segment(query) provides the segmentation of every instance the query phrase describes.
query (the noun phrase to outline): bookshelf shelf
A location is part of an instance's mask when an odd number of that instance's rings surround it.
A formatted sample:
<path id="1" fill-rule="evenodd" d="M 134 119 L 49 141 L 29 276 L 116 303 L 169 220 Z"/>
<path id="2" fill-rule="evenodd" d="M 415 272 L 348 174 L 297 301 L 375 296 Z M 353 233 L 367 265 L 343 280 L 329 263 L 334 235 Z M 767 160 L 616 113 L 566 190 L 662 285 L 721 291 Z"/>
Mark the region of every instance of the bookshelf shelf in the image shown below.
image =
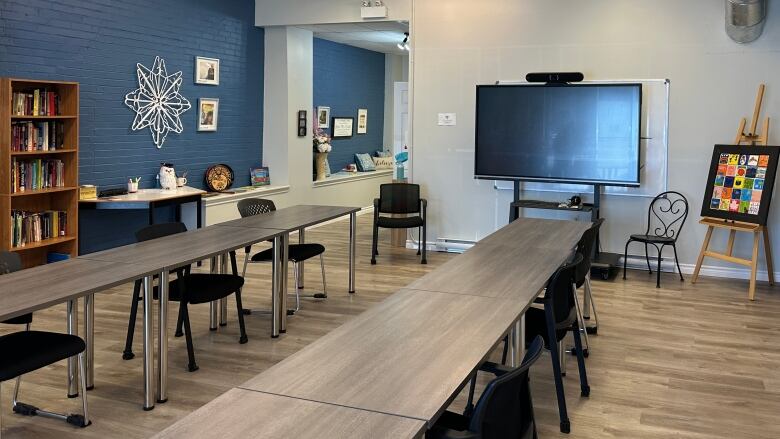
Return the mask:
<path id="1" fill-rule="evenodd" d="M 28 243 L 23 246 L 13 247 L 12 248 L 13 251 L 20 251 L 38 250 L 65 243 L 70 243 L 75 241 L 77 237 L 69 236 L 64 236 L 62 237 L 52 238 L 36 242 Z"/>
<path id="2" fill-rule="evenodd" d="M 35 190 L 29 190 L 21 192 L 12 193 L 11 196 L 12 198 L 28 196 L 33 196 L 60 192 L 71 191 L 76 191 L 79 189 L 76 187 L 54 187 L 50 188 Z"/>
<path id="3" fill-rule="evenodd" d="M 78 251 L 78 179 L 79 119 L 79 84 L 74 82 L 0 78 L 0 250 L 20 252 L 25 268 L 46 263 L 48 252 L 63 253 L 75 257 Z M 64 235 L 35 242 L 29 242 L 22 246 L 12 247 L 12 211 L 24 211 L 26 220 L 30 213 L 52 211 L 64 212 L 67 219 Z M 12 193 L 12 162 L 33 162 L 39 160 L 61 160 L 65 186 Z M 38 129 L 38 138 L 48 138 L 42 134 L 54 134 L 54 129 L 47 131 L 47 121 L 56 123 L 56 144 L 67 148 L 54 149 L 43 151 L 11 151 L 12 141 L 20 139 L 16 128 L 20 126 Z M 58 115 L 25 115 L 13 114 L 27 105 L 25 112 L 40 113 L 50 113 L 57 109 Z M 22 93 L 17 102 L 15 93 Z M 34 137 L 29 146 L 34 146 Z M 23 102 L 26 95 L 28 100 Z"/>

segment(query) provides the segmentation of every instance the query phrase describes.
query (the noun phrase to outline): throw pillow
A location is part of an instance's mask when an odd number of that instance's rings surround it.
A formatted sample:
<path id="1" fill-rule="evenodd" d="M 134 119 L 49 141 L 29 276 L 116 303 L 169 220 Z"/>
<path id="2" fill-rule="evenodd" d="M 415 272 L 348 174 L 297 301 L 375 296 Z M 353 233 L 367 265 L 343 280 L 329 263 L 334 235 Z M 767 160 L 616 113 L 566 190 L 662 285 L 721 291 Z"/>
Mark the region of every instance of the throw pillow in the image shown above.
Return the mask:
<path id="1" fill-rule="evenodd" d="M 369 154 L 365 153 L 360 154 L 355 154 L 355 163 L 357 167 L 358 171 L 365 172 L 371 171 L 375 171 L 376 169 L 373 161 Z"/>
<path id="2" fill-rule="evenodd" d="M 392 157 L 373 157 L 373 161 L 376 169 L 394 169 L 394 161 Z"/>

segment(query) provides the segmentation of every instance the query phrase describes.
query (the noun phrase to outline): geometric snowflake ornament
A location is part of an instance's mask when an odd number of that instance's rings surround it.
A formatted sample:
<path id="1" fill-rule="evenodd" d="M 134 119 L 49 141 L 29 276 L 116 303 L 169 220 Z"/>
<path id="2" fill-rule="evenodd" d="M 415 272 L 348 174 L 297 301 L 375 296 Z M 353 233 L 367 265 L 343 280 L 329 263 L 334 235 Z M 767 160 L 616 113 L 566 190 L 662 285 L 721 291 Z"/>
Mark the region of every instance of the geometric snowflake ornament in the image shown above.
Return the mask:
<path id="1" fill-rule="evenodd" d="M 132 127 L 133 131 L 149 128 L 154 142 L 158 149 L 162 147 L 168 132 L 182 133 L 183 129 L 180 115 L 192 107 L 190 102 L 179 93 L 182 82 L 182 71 L 180 71 L 168 76 L 164 60 L 157 56 L 151 69 L 147 68 L 141 64 L 137 63 L 137 74 L 139 88 L 127 94 L 124 101 L 136 114 Z"/>

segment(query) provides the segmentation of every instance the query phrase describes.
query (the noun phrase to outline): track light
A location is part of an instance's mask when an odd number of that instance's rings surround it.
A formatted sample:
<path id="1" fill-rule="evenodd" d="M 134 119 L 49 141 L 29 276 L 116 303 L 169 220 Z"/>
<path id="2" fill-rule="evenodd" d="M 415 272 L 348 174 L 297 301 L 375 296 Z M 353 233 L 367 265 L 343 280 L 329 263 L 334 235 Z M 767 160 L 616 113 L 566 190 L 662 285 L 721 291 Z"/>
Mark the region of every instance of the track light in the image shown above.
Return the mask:
<path id="1" fill-rule="evenodd" d="M 397 46 L 400 50 L 404 50 L 409 51 L 410 49 L 408 42 L 409 34 L 410 33 L 406 32 L 404 33 L 405 37 L 402 43 L 398 43 Z"/>

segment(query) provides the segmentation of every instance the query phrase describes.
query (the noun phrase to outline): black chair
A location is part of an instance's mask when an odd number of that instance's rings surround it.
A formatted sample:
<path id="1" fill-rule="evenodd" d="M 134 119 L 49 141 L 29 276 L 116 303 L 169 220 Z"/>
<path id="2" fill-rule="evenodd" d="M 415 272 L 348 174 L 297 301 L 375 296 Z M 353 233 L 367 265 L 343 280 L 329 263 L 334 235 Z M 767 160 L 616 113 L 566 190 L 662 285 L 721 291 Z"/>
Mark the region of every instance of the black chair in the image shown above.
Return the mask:
<path id="1" fill-rule="evenodd" d="M 658 254 L 657 281 L 657 288 L 660 288 L 660 277 L 663 248 L 670 245 L 674 251 L 675 261 L 681 281 L 684 281 L 680 268 L 676 248 L 676 242 L 687 218 L 689 208 L 687 200 L 681 193 L 674 191 L 668 191 L 660 194 L 654 198 L 649 207 L 648 214 L 647 228 L 645 233 L 631 235 L 625 246 L 623 279 L 626 279 L 626 269 L 629 243 L 637 242 L 644 243 L 647 266 L 650 274 L 652 274 L 648 251 L 648 245 L 653 245 L 656 249 Z"/>
<path id="2" fill-rule="evenodd" d="M 222 299 L 232 294 L 235 295 L 240 331 L 239 344 L 247 343 L 248 339 L 245 328 L 241 294 L 241 289 L 244 283 L 244 277 L 237 275 L 236 253 L 230 252 L 232 274 L 219 274 L 191 273 L 191 266 L 182 267 L 172 271 L 177 276 L 169 282 L 169 300 L 180 303 L 177 323 L 176 336 L 185 335 L 189 360 L 188 369 L 191 373 L 198 370 L 194 355 L 194 350 L 188 308 L 188 304 L 198 304 L 207 303 Z M 183 223 L 175 222 L 150 225 L 140 230 L 136 234 L 137 241 L 141 242 L 187 231 L 186 227 Z M 141 286 L 141 281 L 136 281 L 133 294 L 126 342 L 123 359 L 133 359 L 132 345 L 137 314 L 138 302 L 149 298 L 140 296 Z M 153 286 L 153 299 L 159 299 L 158 286 Z M 182 325 L 184 330 L 182 335 Z"/>
<path id="3" fill-rule="evenodd" d="M 426 249 L 427 224 L 426 219 L 427 200 L 420 197 L 420 186 L 416 184 L 402 183 L 390 183 L 380 185 L 380 197 L 374 200 L 374 210 L 373 233 L 371 264 L 376 264 L 376 257 L 378 253 L 378 228 L 400 229 L 417 228 L 419 237 L 417 254 L 421 256 L 421 264 L 427 264 Z M 381 214 L 406 215 L 403 217 L 393 217 L 381 216 Z M 418 214 L 412 216 L 408 214 Z"/>
<path id="4" fill-rule="evenodd" d="M 496 376 L 485 388 L 475 407 L 470 406 L 473 393 L 470 393 L 466 413 L 461 415 L 446 410 L 426 434 L 426 438 L 439 439 L 499 439 L 510 438 L 533 439 L 537 438 L 529 376 L 529 369 L 540 357 L 543 347 L 543 339 L 537 336 L 531 343 L 519 367 L 511 368 L 490 362 L 483 364 L 480 369 Z"/>
<path id="5" fill-rule="evenodd" d="M 562 342 L 568 332 L 573 333 L 579 369 L 581 392 L 581 396 L 588 397 L 590 393 L 590 388 L 588 384 L 584 359 L 584 351 L 581 339 L 581 331 L 576 304 L 576 292 L 574 288 L 575 284 L 577 266 L 582 263 L 583 258 L 581 254 L 577 253 L 573 260 L 560 267 L 548 281 L 542 301 L 545 309 L 530 308 L 525 312 L 526 329 L 526 343 L 530 339 L 540 336 L 544 339 L 545 345 L 551 354 L 558 403 L 560 422 L 560 431 L 566 433 L 570 432 L 570 423 L 568 418 L 562 378 L 565 374 L 563 370 L 565 359 L 565 348 Z M 504 338 L 504 350 L 502 362 L 506 362 L 508 338 Z"/>
<path id="6" fill-rule="evenodd" d="M 592 296 L 590 280 L 591 259 L 594 253 L 599 230 L 605 219 L 601 218 L 592 223 L 591 227 L 584 232 L 576 248 L 576 254 L 582 255 L 582 260 L 577 266 L 575 270 L 575 293 L 574 297 L 578 312 L 578 317 L 580 320 L 580 329 L 583 335 L 584 349 L 583 356 L 589 357 L 589 342 L 588 333 L 596 334 L 598 327 L 598 317 Z M 585 320 L 590 320 L 590 310 L 592 309 L 595 323 L 595 326 L 586 326 Z M 583 301 L 581 306 L 576 291 L 584 287 Z M 576 354 L 576 350 L 571 350 L 572 354 Z M 563 373 L 565 374 L 565 361 Z"/>
<path id="7" fill-rule="evenodd" d="M 27 314 L 1 322 L 2 324 L 25 324 L 26 330 L 0 336 L 0 388 L 3 382 L 16 378 L 12 406 L 14 413 L 27 416 L 39 416 L 63 420 L 72 425 L 83 428 L 91 424 L 88 412 L 84 356 L 85 344 L 82 339 L 74 335 L 30 330 L 33 314 Z M 79 369 L 80 387 L 83 415 L 73 414 L 68 415 L 45 411 L 35 406 L 18 401 L 22 375 L 29 373 L 76 355 Z M 11 252 L 0 252 L 0 275 L 21 270 L 21 260 L 18 254 Z M 2 429 L 2 410 L 0 410 L 0 436 Z"/>
<path id="8" fill-rule="evenodd" d="M 287 311 L 289 316 L 300 310 L 300 297 L 307 297 L 321 299 L 327 298 L 326 280 L 323 255 L 326 247 L 317 243 L 288 244 L 288 260 L 293 263 L 293 267 L 296 289 L 296 309 Z M 323 292 L 303 296 L 299 291 L 304 288 L 300 281 L 299 263 L 303 262 L 319 255 L 322 278 Z M 272 200 L 255 198 L 250 198 L 238 201 L 237 207 L 242 218 L 271 212 L 277 210 Z M 245 256 L 242 276 L 245 276 L 248 263 L 267 263 L 273 260 L 273 249 L 269 248 L 251 256 L 251 245 L 245 248 Z"/>

